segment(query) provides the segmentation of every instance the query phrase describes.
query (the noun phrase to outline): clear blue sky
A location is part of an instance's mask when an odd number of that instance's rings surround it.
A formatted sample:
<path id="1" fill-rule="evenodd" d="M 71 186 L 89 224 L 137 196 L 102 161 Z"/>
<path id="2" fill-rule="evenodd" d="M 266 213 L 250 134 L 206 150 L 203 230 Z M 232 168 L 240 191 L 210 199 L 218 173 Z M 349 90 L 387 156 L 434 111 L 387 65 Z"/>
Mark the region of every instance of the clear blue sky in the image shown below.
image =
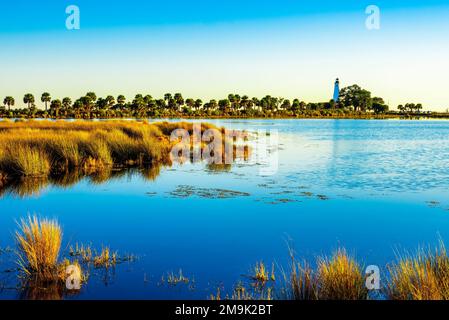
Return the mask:
<path id="1" fill-rule="evenodd" d="M 124 94 L 129 98 L 139 92 L 160 96 L 165 92 L 181 92 L 186 96 L 209 98 L 226 96 L 230 91 L 253 96 L 268 94 L 290 98 L 297 97 L 307 101 L 324 101 L 332 98 L 332 83 L 336 76 L 341 78 L 343 86 L 358 83 L 378 95 L 383 96 L 394 108 L 398 103 L 421 102 L 433 109 L 445 109 L 449 107 L 449 95 L 445 84 L 448 71 L 449 2 L 445 1 L 309 1 L 289 0 L 267 1 L 242 0 L 142 1 L 133 0 L 121 1 L 90 0 L 56 1 L 17 1 L 0 3 L 0 39 L 2 46 L 0 53 L 0 96 L 11 94 L 20 102 L 24 92 L 32 92 L 37 96 L 47 90 L 54 96 L 78 96 L 92 89 L 99 94 Z M 381 30 L 371 32 L 365 28 L 365 8 L 372 3 L 381 8 Z M 66 6 L 76 4 L 81 10 L 81 30 L 69 31 L 65 29 Z"/>

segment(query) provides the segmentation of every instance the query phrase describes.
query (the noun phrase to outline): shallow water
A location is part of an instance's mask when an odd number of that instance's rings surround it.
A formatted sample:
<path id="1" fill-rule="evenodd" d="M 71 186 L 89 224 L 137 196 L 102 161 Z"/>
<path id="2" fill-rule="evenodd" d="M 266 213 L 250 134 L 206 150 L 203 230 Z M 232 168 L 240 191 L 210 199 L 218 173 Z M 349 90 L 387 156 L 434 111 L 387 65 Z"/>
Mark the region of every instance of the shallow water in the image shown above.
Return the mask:
<path id="1" fill-rule="evenodd" d="M 135 261 L 118 265 L 112 270 L 95 270 L 79 294 L 64 297 L 68 299 L 129 299 L 133 298 L 150 299 L 205 299 L 220 287 L 227 293 L 243 275 L 248 274 L 255 263 L 262 260 L 269 264 L 284 265 L 288 260 L 287 242 L 292 241 L 298 257 L 314 260 L 317 255 L 329 254 L 339 246 L 344 246 L 366 264 L 377 264 L 382 268 L 395 258 L 395 251 L 403 249 L 413 250 L 422 245 L 434 245 L 440 237 L 449 240 L 449 121 L 281 120 L 205 120 L 229 128 L 252 130 L 278 130 L 279 144 L 273 152 L 278 156 L 279 166 L 275 175 L 261 175 L 258 161 L 241 161 L 222 171 L 207 167 L 205 163 L 187 164 L 163 168 L 154 180 L 147 179 L 134 170 L 99 184 L 86 177 L 69 188 L 47 184 L 32 195 L 20 195 L 10 190 L 5 192 L 0 201 L 0 248 L 14 247 L 13 236 L 17 220 L 31 213 L 58 218 L 64 229 L 64 250 L 76 243 L 90 244 L 99 250 L 105 244 L 121 254 L 132 253 L 139 258 Z M 14 253 L 0 253 L 0 299 L 20 298 L 20 293 L 12 288 L 16 285 L 16 273 L 3 271 L 14 268 Z M 161 281 L 163 274 L 180 270 L 191 280 L 189 285 L 171 286 Z"/>

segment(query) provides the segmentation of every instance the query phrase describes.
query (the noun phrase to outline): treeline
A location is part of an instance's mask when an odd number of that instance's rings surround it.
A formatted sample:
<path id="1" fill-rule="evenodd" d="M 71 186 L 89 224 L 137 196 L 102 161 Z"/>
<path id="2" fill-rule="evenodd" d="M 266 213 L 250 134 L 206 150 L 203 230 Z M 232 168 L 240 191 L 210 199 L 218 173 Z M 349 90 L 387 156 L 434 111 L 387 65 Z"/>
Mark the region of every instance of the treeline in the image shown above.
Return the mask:
<path id="1" fill-rule="evenodd" d="M 262 98 L 253 97 L 251 98 L 246 95 L 230 94 L 224 99 L 204 101 L 200 99 L 184 98 L 181 93 L 167 93 L 161 98 L 154 98 L 150 95 L 138 94 L 129 101 L 124 95 L 99 97 L 94 92 L 90 92 L 74 101 L 69 97 L 53 99 L 50 93 L 44 92 L 40 97 L 42 108 L 37 108 L 35 95 L 28 93 L 24 95 L 21 109 L 13 96 L 4 97 L 3 105 L 0 109 L 0 117 L 13 118 L 75 118 L 82 119 L 105 118 L 123 118 L 194 117 L 264 117 L 339 116 L 343 117 L 358 114 L 383 114 L 388 112 L 389 108 L 381 97 L 371 97 L 371 92 L 354 85 L 342 89 L 339 100 L 319 103 L 307 103 L 298 99 L 291 100 L 280 97 L 275 97 L 268 95 Z M 416 105 L 412 108 L 407 104 L 407 110 L 422 110 L 422 105 Z"/>

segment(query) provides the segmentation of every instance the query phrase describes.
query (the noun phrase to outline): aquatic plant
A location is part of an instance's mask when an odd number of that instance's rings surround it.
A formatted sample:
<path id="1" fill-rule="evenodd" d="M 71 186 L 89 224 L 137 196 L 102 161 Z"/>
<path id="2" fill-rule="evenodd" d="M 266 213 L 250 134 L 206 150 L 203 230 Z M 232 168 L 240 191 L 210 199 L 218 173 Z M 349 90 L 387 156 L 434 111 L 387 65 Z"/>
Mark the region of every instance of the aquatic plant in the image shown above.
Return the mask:
<path id="1" fill-rule="evenodd" d="M 33 275 L 40 279 L 47 280 L 57 279 L 60 275 L 60 269 L 58 263 L 58 258 L 60 250 L 62 238 L 62 230 L 59 224 L 56 220 L 40 219 L 36 216 L 30 216 L 26 219 L 22 219 L 20 225 L 20 229 L 15 235 L 18 246 L 19 254 L 19 264 L 22 270 L 28 275 Z"/>
<path id="2" fill-rule="evenodd" d="M 318 287 L 318 297 L 322 300 L 362 300 L 367 298 L 368 291 L 365 285 L 365 278 L 363 274 L 362 268 L 354 258 L 347 254 L 346 249 L 339 249 L 329 258 L 326 257 L 318 259 L 317 275 Z"/>
<path id="3" fill-rule="evenodd" d="M 166 277 L 166 281 L 169 285 L 175 286 L 179 284 L 188 284 L 190 281 L 190 279 L 184 276 L 181 268 L 177 274 L 176 274 L 173 272 L 171 272 L 167 273 Z M 164 283 L 165 282 L 165 278 L 163 275 L 162 277 L 162 283 Z"/>
<path id="4" fill-rule="evenodd" d="M 115 266 L 117 262 L 117 253 L 115 252 L 111 252 L 109 248 L 110 247 L 104 247 L 99 255 L 93 257 L 93 263 L 95 267 L 105 267 L 107 268 L 111 266 Z"/>
<path id="5" fill-rule="evenodd" d="M 443 242 L 441 240 L 439 245 L 434 251 L 419 249 L 416 254 L 399 257 L 399 261 L 389 266 L 390 278 L 387 288 L 387 298 L 394 300 L 449 300 L 449 258 Z"/>
<path id="6" fill-rule="evenodd" d="M 271 274 L 269 272 L 267 268 L 264 263 L 264 262 L 260 261 L 255 264 L 254 270 L 254 274 L 250 276 L 251 279 L 255 281 L 263 284 L 271 280 L 271 281 L 275 281 L 274 266 L 274 264 L 272 265 Z"/>
<path id="7" fill-rule="evenodd" d="M 288 272 L 282 269 L 282 273 L 284 282 L 284 286 L 281 291 L 281 297 L 287 300 L 318 300 L 318 283 L 314 272 L 307 262 L 298 262 L 295 257 L 294 250 L 289 247 L 290 263 Z"/>

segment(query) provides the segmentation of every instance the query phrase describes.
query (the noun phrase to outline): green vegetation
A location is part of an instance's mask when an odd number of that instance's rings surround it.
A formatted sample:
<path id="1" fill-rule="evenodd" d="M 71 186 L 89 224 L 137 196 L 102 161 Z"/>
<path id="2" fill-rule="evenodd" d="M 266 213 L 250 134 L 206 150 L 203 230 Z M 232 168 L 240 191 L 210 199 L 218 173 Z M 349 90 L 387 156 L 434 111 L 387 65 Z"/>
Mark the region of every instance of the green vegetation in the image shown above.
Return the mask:
<path id="1" fill-rule="evenodd" d="M 400 105 L 397 111 L 389 111 L 389 107 L 381 97 L 372 97 L 370 92 L 356 85 L 352 85 L 341 90 L 339 102 L 332 100 L 328 102 L 307 103 L 297 98 L 289 99 L 267 95 L 261 98 L 231 93 L 224 99 L 212 99 L 206 103 L 199 99 L 190 98 L 184 99 L 181 93 L 165 94 L 163 98 L 154 98 L 150 95 L 138 94 L 128 102 L 124 95 L 99 97 L 93 92 L 89 92 L 85 95 L 73 101 L 70 97 L 52 100 L 50 93 L 46 92 L 42 93 L 40 101 L 44 105 L 38 110 L 33 94 L 29 93 L 25 94 L 23 98 L 24 106 L 13 109 L 16 100 L 10 96 L 4 98 L 3 105 L 0 109 L 0 118 L 48 118 L 65 119 L 69 118 L 80 119 L 135 118 L 176 118 L 180 117 L 201 118 L 227 117 L 244 118 L 321 118 L 325 117 L 334 118 L 379 118 L 403 116 L 420 116 L 423 106 L 420 104 L 412 104 Z M 426 116 L 433 116 L 429 112 Z"/>

